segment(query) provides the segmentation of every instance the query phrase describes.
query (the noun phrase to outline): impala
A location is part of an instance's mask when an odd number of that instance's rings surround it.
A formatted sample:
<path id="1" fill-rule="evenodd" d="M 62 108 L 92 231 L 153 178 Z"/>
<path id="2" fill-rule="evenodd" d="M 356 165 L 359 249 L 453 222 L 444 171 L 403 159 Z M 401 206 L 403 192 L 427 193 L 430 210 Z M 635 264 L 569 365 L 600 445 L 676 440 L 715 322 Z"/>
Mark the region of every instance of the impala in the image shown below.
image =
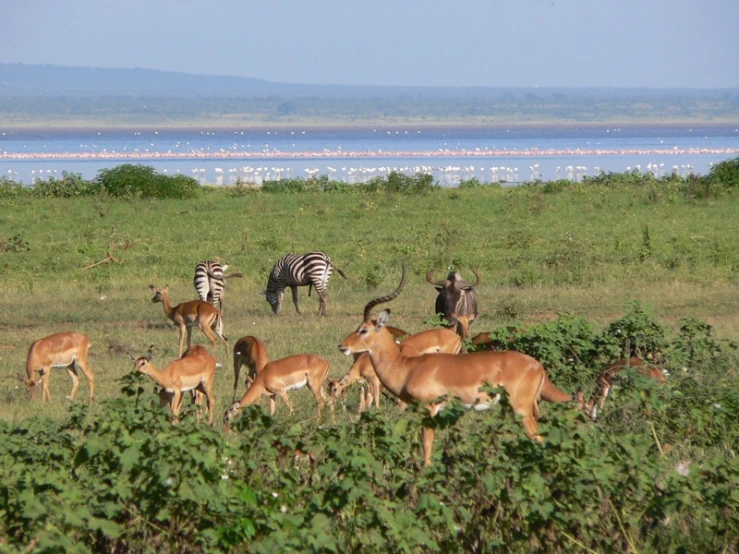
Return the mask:
<path id="1" fill-rule="evenodd" d="M 632 357 L 627 359 L 622 359 L 607 368 L 604 372 L 600 374 L 597 380 L 597 387 L 596 391 L 586 403 L 582 391 L 578 391 L 578 400 L 583 411 L 593 420 L 597 419 L 597 413 L 602 410 L 609 393 L 612 386 L 612 381 L 618 373 L 631 367 L 635 367 L 643 375 L 661 384 L 666 383 L 668 372 L 655 366 L 648 365 L 641 359 L 636 357 Z"/>
<path id="2" fill-rule="evenodd" d="M 73 400 L 79 387 L 79 379 L 75 364 L 80 368 L 89 381 L 90 395 L 90 402 L 94 401 L 95 377 L 88 364 L 88 352 L 90 345 L 89 339 L 86 335 L 75 332 L 61 332 L 44 337 L 33 342 L 28 351 L 26 365 L 26 376 L 18 374 L 19 379 L 34 393 L 38 385 L 42 383 L 42 402 L 50 401 L 49 382 L 52 367 L 65 367 L 72 381 L 72 388 L 66 399 Z M 38 380 L 34 379 L 34 372 L 39 372 Z"/>
<path id="3" fill-rule="evenodd" d="M 325 393 L 322 388 L 329 371 L 329 362 L 319 356 L 308 354 L 299 354 L 269 362 L 258 371 L 254 380 L 241 400 L 234 402 L 225 415 L 224 420 L 226 430 L 230 429 L 230 421 L 245 407 L 259 400 L 263 394 L 269 397 L 269 414 L 274 416 L 276 405 L 276 397 L 279 396 L 292 414 L 293 408 L 286 392 L 308 386 L 316 400 L 319 419 L 325 402 Z M 329 404 L 332 413 L 334 408 Z"/>
<path id="4" fill-rule="evenodd" d="M 241 338 L 234 344 L 233 353 L 234 389 L 233 396 L 235 400 L 242 365 L 246 365 L 248 369 L 247 378 L 247 385 L 251 384 L 256 377 L 257 373 L 268 363 L 268 356 L 265 343 L 261 339 L 253 336 L 246 336 Z"/>
<path id="5" fill-rule="evenodd" d="M 403 266 L 401 282 L 391 294 L 370 301 L 365 307 L 363 323 L 340 343 L 339 350 L 346 355 L 368 352 L 381 383 L 393 394 L 406 403 L 419 402 L 424 404 L 433 417 L 446 405 L 440 398 L 449 396 L 459 398 L 465 407 L 479 411 L 488 409 L 499 400 L 480 389 L 485 385 L 500 386 L 505 389 L 514 412 L 523 417 L 523 424 L 530 438 L 542 440 L 537 433 L 538 402 L 540 398 L 557 402 L 572 402 L 573 398 L 555 387 L 548 379 L 545 369 L 538 361 L 524 354 L 512 351 L 498 352 L 477 352 L 465 355 L 441 354 L 427 354 L 416 357 L 405 356 L 385 328 L 389 320 L 390 310 L 383 310 L 375 321 L 371 319 L 371 311 L 375 306 L 392 301 L 399 295 L 405 284 L 405 266 Z M 431 465 L 434 429 L 424 426 L 422 434 L 425 465 Z"/>
<path id="6" fill-rule="evenodd" d="M 367 351 L 354 356 L 354 363 L 348 373 L 340 379 L 329 381 L 329 392 L 331 396 L 338 397 L 345 388 L 357 381 L 362 380 L 366 382 L 369 390 L 366 395 L 360 395 L 360 405 L 358 413 L 362 413 L 365 408 L 369 408 L 374 404 L 378 409 L 382 386 Z M 399 341 L 400 349 L 406 356 L 416 356 L 428 353 L 447 353 L 454 354 L 459 353 L 461 346 L 461 337 L 448 328 L 438 328 L 424 331 L 407 337 Z M 403 336 L 407 333 L 394 327 L 386 326 L 394 337 Z"/>
<path id="7" fill-rule="evenodd" d="M 216 359 L 203 346 L 195 345 L 189 348 L 186 355 L 169 363 L 163 370 L 158 370 L 151 362 L 151 350 L 146 356 L 134 359 L 134 369 L 152 378 L 157 384 L 161 386 L 163 391 L 172 395 L 169 405 L 171 412 L 176 422 L 179 415 L 182 399 L 182 394 L 187 391 L 194 391 L 204 394 L 207 401 L 208 423 L 212 424 L 215 412 L 215 396 L 213 390 L 216 368 Z M 160 402 L 165 398 L 165 394 L 160 392 Z"/>
<path id="8" fill-rule="evenodd" d="M 192 327 L 198 327 L 211 342 L 211 348 L 215 349 L 219 338 L 223 341 L 227 356 L 228 348 L 227 339 L 220 330 L 222 326 L 222 313 L 211 304 L 198 300 L 182 303 L 172 307 L 170 300 L 168 286 L 161 288 L 151 285 L 149 287 L 156 293 L 152 299 L 153 303 L 161 302 L 166 316 L 178 326 L 179 332 L 179 358 L 185 350 L 185 340 L 189 349 L 191 342 Z"/>

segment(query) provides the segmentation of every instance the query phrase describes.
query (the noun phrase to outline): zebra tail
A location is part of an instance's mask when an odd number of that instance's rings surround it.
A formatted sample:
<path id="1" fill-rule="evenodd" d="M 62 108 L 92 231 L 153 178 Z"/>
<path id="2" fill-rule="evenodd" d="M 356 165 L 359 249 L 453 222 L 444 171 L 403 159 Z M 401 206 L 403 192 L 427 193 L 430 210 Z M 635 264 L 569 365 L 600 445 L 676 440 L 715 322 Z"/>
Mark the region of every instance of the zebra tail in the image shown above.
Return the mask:
<path id="1" fill-rule="evenodd" d="M 343 271 L 337 267 L 334 267 L 334 268 L 339 274 L 342 278 L 346 280 L 347 278 Z"/>

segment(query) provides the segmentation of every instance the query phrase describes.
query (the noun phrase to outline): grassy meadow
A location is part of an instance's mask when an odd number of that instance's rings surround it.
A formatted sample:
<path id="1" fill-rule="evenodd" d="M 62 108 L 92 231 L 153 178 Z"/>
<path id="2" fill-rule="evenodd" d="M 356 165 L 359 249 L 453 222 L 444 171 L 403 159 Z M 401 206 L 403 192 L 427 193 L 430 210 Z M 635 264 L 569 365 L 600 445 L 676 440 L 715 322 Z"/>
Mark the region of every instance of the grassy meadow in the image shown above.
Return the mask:
<path id="1" fill-rule="evenodd" d="M 560 312 L 582 316 L 597 326 L 618 318 L 632 299 L 648 307 L 669 329 L 691 315 L 712 325 L 718 337 L 739 340 L 739 216 L 739 198 L 735 195 L 699 200 L 688 199 L 667 187 L 613 189 L 575 185 L 552 191 L 541 185 L 509 188 L 436 189 L 420 195 L 339 193 L 271 193 L 209 189 L 195 200 L 118 200 L 99 198 L 0 198 L 0 266 L 4 272 L 0 296 L 0 372 L 10 387 L 5 389 L 0 418 L 14 422 L 38 413 L 57 417 L 66 412 L 70 382 L 64 370 L 54 370 L 51 383 L 52 404 L 29 403 L 15 374 L 24 370 L 26 351 L 33 340 L 54 332 L 75 329 L 92 337 L 91 365 L 97 376 L 98 400 L 117 396 L 117 380 L 133 368 L 127 354 L 140 355 L 154 344 L 155 364 L 160 368 L 177 355 L 177 330 L 165 317 L 161 304 L 152 304 L 149 284 L 169 285 L 173 304 L 193 299 L 192 273 L 197 262 L 217 255 L 245 276 L 228 284 L 225 306 L 226 333 L 231 343 L 249 333 L 265 339 L 272 359 L 296 353 L 315 353 L 330 360 L 332 378 L 342 375 L 350 365 L 337 350 L 338 342 L 358 325 L 365 302 L 394 288 L 399 278 L 401 261 L 408 262 L 409 284 L 393 305 L 392 323 L 413 333 L 428 327 L 436 293 L 423 276 L 434 266 L 441 276 L 451 264 L 472 280 L 471 268 L 477 268 L 484 282 L 478 289 L 481 311 L 473 333 L 516 322 L 525 326 L 555 319 Z M 282 254 L 323 249 L 348 276 L 346 282 L 335 273 L 329 287 L 329 318 L 319 318 L 317 297 L 300 288 L 303 317 L 295 313 L 288 289 L 281 317 L 275 318 L 261 293 L 273 264 Z M 231 362 L 220 345 L 215 355 L 224 366 L 216 381 L 220 414 L 230 404 L 232 385 Z M 292 393 L 303 418 L 314 410 L 309 392 Z M 86 269 L 110 252 L 119 261 Z M 78 399 L 85 400 L 88 390 L 83 377 Z M 194 341 L 204 343 L 206 338 L 194 330 Z"/>
<path id="2" fill-rule="evenodd" d="M 292 182 L 250 191 L 247 187 L 205 188 L 189 199 L 114 198 L 109 192 L 84 195 L 85 183 L 37 183 L 33 193 L 0 182 L 0 378 L 5 381 L 0 409 L 0 550 L 11 552 L 582 552 L 736 552 L 739 543 L 737 342 L 739 338 L 739 198 L 735 187 L 676 177 L 657 180 L 632 174 L 575 182 L 538 183 L 510 189 L 470 182 L 456 189 L 333 186 L 331 193 Z M 194 264 L 215 255 L 245 276 L 228 282 L 225 300 L 225 332 L 231 344 L 246 334 L 264 338 L 271 358 L 310 352 L 329 359 L 333 379 L 344 374 L 351 365 L 336 347 L 360 322 L 365 302 L 393 290 L 406 261 L 409 283 L 391 306 L 391 324 L 414 333 L 433 325 L 434 290 L 424 277 L 432 267 L 440 277 L 453 265 L 469 280 L 478 270 L 480 313 L 471 332 L 492 331 L 502 344 L 540 358 L 559 389 L 593 391 L 597 375 L 630 345 L 662 356 L 672 373 L 664 387 L 628 371 L 595 423 L 569 405 L 544 403 L 539 430 L 547 438 L 542 444 L 528 439 L 505 402 L 488 412 L 466 414 L 455 402 L 433 419 L 416 406 L 400 414 L 390 401 L 356 418 L 357 386 L 336 405 L 339 417 L 316 420 L 313 396 L 305 390 L 291 392 L 294 415 L 278 402 L 276 418 L 266 417 L 266 403 L 243 411 L 230 434 L 222 433 L 223 414 L 232 402 L 231 355 L 219 344 L 214 354 L 223 365 L 216 378 L 217 415 L 212 428 L 194 418 L 189 406 L 176 426 L 157 404 L 152 380 L 132 373 L 131 355 L 141 355 L 154 345 L 154 364 L 161 368 L 177 356 L 178 336 L 148 286 L 169 284 L 173 304 L 194 299 Z M 51 372 L 51 403 L 29 400 L 18 378 L 33 339 L 72 329 L 91 336 L 90 364 L 96 375 L 96 402 L 88 408 L 84 376 L 74 404 L 64 399 L 72 384 L 62 368 Z M 328 317 L 318 317 L 318 297 L 299 289 L 303 316 L 296 314 L 288 290 L 280 317 L 275 317 L 262 295 L 270 270 L 282 254 L 315 249 L 326 251 L 348 279 L 334 273 L 329 288 Z M 421 467 L 420 425 L 438 428 L 432 467 Z M 194 343 L 205 344 L 205 337 L 194 330 Z"/>

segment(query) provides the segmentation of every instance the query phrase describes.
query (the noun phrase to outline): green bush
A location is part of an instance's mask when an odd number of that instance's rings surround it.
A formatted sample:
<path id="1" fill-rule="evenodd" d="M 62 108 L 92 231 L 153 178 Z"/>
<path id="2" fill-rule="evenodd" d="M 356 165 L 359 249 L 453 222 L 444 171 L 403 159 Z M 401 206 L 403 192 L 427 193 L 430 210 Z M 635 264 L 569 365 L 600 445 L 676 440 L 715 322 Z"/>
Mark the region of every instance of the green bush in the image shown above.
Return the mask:
<path id="1" fill-rule="evenodd" d="M 24 190 L 22 184 L 15 181 L 3 175 L 0 179 L 0 198 L 4 197 L 7 198 L 14 198 L 20 195 Z"/>
<path id="2" fill-rule="evenodd" d="M 100 170 L 95 181 L 107 194 L 114 197 L 165 198 L 172 198 L 183 199 L 196 197 L 200 191 L 200 187 L 196 180 L 184 175 L 168 175 L 158 174 L 153 167 L 136 164 L 125 164 L 112 168 Z"/>
<path id="3" fill-rule="evenodd" d="M 99 192 L 99 187 L 96 183 L 85 181 L 80 174 L 76 174 L 63 172 L 60 179 L 50 176 L 45 179 L 39 179 L 35 181 L 31 190 L 34 195 L 41 197 L 54 197 L 67 198 L 92 195 Z"/>
<path id="4" fill-rule="evenodd" d="M 717 185 L 729 188 L 739 188 L 739 157 L 737 157 L 732 159 L 721 162 L 713 166 L 705 179 L 713 185 Z"/>
<path id="5" fill-rule="evenodd" d="M 693 336 L 713 355 L 693 353 L 694 367 L 659 386 L 633 371 L 609 397 L 604 416 L 595 425 L 569 404 L 543 404 L 539 428 L 545 442 L 529 441 L 504 396 L 500 410 L 468 413 L 454 400 L 434 419 L 419 405 L 398 413 L 393 406 L 366 412 L 356 421 L 298 424 L 272 419 L 258 405 L 245 408 L 228 436 L 198 421 L 189 406 L 174 426 L 146 377 L 132 371 L 121 379 L 122 398 L 102 402 L 90 416 L 86 405 L 73 405 L 65 422 L 34 418 L 16 423 L 0 422 L 0 542 L 7 551 L 31 551 L 326 552 L 514 552 L 625 551 L 734 552 L 739 526 L 739 459 L 733 454 L 739 435 L 735 422 L 739 414 L 736 360 L 701 321 L 685 321 L 667 353 L 678 353 Z M 557 366 L 560 380 L 567 378 L 567 368 L 582 368 L 611 351 L 585 319 L 564 315 L 557 322 L 520 330 L 495 333 Z M 636 304 L 628 314 L 607 328 L 627 328 L 631 338 L 654 336 L 654 321 Z M 436 428 L 435 465 L 422 469 L 418 433 L 421 424 Z"/>

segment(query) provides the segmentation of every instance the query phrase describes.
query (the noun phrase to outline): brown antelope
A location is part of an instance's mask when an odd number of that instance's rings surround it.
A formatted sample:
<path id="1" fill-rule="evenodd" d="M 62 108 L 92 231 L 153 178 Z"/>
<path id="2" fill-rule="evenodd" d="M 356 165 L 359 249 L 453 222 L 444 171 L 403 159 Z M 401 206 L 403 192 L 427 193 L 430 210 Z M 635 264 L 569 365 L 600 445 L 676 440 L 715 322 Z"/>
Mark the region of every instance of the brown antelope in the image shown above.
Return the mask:
<path id="1" fill-rule="evenodd" d="M 259 338 L 252 336 L 246 336 L 241 338 L 234 344 L 233 351 L 234 391 L 233 396 L 235 401 L 242 365 L 246 365 L 248 369 L 247 378 L 247 386 L 253 382 L 257 374 L 268 362 L 268 356 L 265 343 Z"/>
<path id="2" fill-rule="evenodd" d="M 161 288 L 151 285 L 149 287 L 156 293 L 152 299 L 153 303 L 161 302 L 166 316 L 178 326 L 179 332 L 179 358 L 185 350 L 185 340 L 189 349 L 191 342 L 192 327 L 198 327 L 211 342 L 211 348 L 215 349 L 219 338 L 223 341 L 224 347 L 228 356 L 228 348 L 227 339 L 220 331 L 222 313 L 211 304 L 198 300 L 182 303 L 172 307 L 170 300 L 168 286 Z"/>
<path id="3" fill-rule="evenodd" d="M 171 412 L 176 422 L 179 415 L 182 401 L 182 393 L 188 391 L 194 391 L 204 394 L 207 401 L 208 423 L 212 424 L 215 413 L 215 406 L 216 400 L 213 390 L 217 361 L 204 346 L 195 345 L 189 348 L 186 355 L 169 363 L 164 369 L 158 370 L 151 362 L 151 350 L 146 356 L 134 360 L 134 369 L 152 378 L 157 384 L 161 386 L 163 391 L 172 395 L 169 404 Z M 160 401 L 166 397 L 160 392 Z"/>
<path id="4" fill-rule="evenodd" d="M 341 379 L 329 381 L 329 392 L 331 396 L 338 397 L 346 387 L 359 380 L 365 381 L 369 387 L 366 395 L 360 395 L 360 405 L 358 413 L 362 413 L 365 408 L 370 408 L 374 404 L 378 409 L 382 387 L 368 353 L 364 352 L 354 356 L 355 361 L 349 372 Z M 400 349 L 406 356 L 416 356 L 428 353 L 446 353 L 455 354 L 459 353 L 461 346 L 461 337 L 446 327 L 428 330 L 409 336 L 399 341 Z M 393 327 L 387 326 L 393 337 L 404 336 L 405 332 Z M 404 409 L 405 404 L 401 403 Z"/>
<path id="5" fill-rule="evenodd" d="M 413 357 L 405 356 L 385 328 L 389 320 L 390 310 L 382 311 L 376 320 L 371 320 L 371 311 L 377 305 L 391 301 L 399 295 L 405 284 L 405 265 L 403 268 L 401 282 L 395 291 L 386 296 L 374 299 L 365 306 L 363 323 L 340 343 L 339 350 L 346 355 L 368 352 L 380 381 L 393 394 L 405 402 L 422 402 L 434 417 L 447 403 L 438 399 L 449 396 L 459 398 L 465 407 L 479 411 L 488 409 L 498 400 L 480 389 L 485 385 L 505 387 L 511 406 L 516 414 L 522 416 L 524 427 L 531 438 L 542 440 L 537 433 L 538 402 L 540 398 L 557 402 L 573 402 L 572 396 L 559 390 L 550 382 L 542 365 L 536 360 L 524 354 L 512 351 L 496 352 L 477 352 L 465 355 L 429 354 Z M 424 464 L 431 465 L 434 428 L 423 427 Z"/>
<path id="6" fill-rule="evenodd" d="M 292 414 L 293 407 L 287 395 L 288 391 L 300 389 L 307 385 L 316 399 L 319 419 L 325 402 L 325 393 L 322 388 L 329 371 L 329 362 L 319 356 L 308 354 L 299 354 L 269 362 L 258 371 L 254 380 L 241 400 L 234 402 L 225 415 L 224 421 L 226 430 L 230 429 L 230 421 L 245 407 L 255 402 L 263 395 L 267 395 L 269 399 L 269 415 L 274 415 L 276 407 L 276 397 L 279 396 Z M 333 405 L 328 405 L 333 413 Z"/>
<path id="7" fill-rule="evenodd" d="M 28 351 L 26 365 L 26 375 L 18 374 L 18 378 L 25 383 L 33 395 L 38 385 L 42 383 L 42 402 L 50 401 L 49 382 L 52 367 L 65 367 L 72 381 L 72 388 L 66 399 L 73 400 L 79 387 L 79 379 L 75 364 L 80 368 L 89 381 L 90 395 L 90 402 L 94 402 L 95 377 L 88 364 L 88 352 L 90 345 L 89 339 L 86 335 L 75 332 L 61 332 L 44 337 L 33 342 Z M 34 372 L 40 373 L 38 379 L 34 379 Z"/>
<path id="8" fill-rule="evenodd" d="M 611 388 L 613 384 L 612 380 L 618 373 L 631 367 L 635 367 L 643 375 L 661 384 L 666 383 L 668 374 L 666 370 L 646 364 L 642 359 L 636 357 L 632 357 L 627 359 L 622 359 L 610 366 L 602 373 L 598 377 L 596 391 L 586 403 L 582 391 L 578 391 L 577 396 L 582 410 L 593 420 L 597 419 L 598 412 L 602 410 Z"/>

